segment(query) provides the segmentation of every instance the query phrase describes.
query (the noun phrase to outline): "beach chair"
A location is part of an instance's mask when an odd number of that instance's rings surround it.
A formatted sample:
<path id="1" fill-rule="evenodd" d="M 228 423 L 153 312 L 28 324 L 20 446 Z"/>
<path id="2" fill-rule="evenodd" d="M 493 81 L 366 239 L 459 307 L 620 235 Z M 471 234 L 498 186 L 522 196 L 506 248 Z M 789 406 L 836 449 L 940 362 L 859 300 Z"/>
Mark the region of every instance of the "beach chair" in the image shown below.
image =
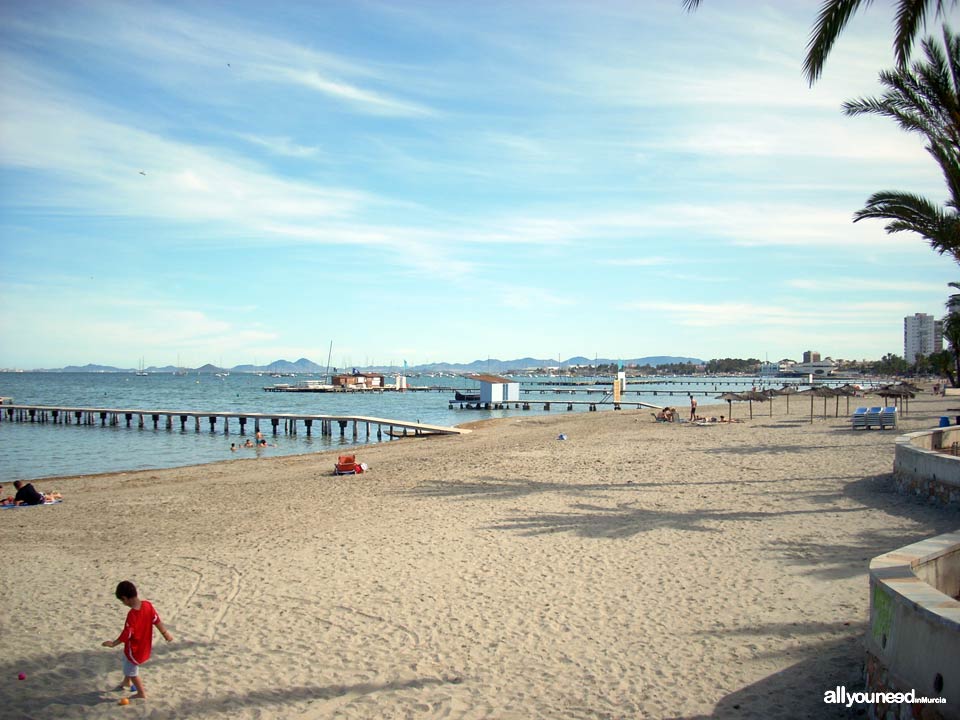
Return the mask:
<path id="1" fill-rule="evenodd" d="M 865 415 L 865 429 L 875 428 L 881 428 L 881 408 L 878 406 L 869 408 Z"/>
<path id="2" fill-rule="evenodd" d="M 897 426 L 897 408 L 894 406 L 883 408 L 880 415 L 880 427 L 882 431 L 889 427 L 895 429 Z"/>
<path id="3" fill-rule="evenodd" d="M 867 407 L 858 407 L 851 417 L 852 429 L 862 428 L 866 428 L 866 419 Z"/>
<path id="4" fill-rule="evenodd" d="M 343 456 L 339 456 L 338 460 L 335 464 L 335 469 L 334 474 L 340 476 L 338 475 L 358 474 L 362 473 L 362 468 L 360 464 L 356 462 L 354 455 L 347 455 Z"/>

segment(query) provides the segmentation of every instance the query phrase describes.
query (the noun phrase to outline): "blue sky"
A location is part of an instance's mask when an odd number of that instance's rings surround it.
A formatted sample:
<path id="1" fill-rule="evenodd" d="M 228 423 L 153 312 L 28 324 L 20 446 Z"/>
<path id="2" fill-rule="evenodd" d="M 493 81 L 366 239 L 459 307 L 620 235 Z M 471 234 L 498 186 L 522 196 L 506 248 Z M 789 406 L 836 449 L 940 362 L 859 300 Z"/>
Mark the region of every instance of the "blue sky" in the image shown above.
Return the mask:
<path id="1" fill-rule="evenodd" d="M 336 365 L 465 362 L 480 358 L 670 355 L 796 358 L 808 348 L 839 359 L 902 354 L 903 316 L 920 311 L 940 315 L 957 266 L 912 235 L 885 235 L 882 222 L 851 223 L 851 216 L 874 191 L 893 188 L 945 199 L 943 182 L 920 142 L 881 118 L 846 118 L 839 109 L 845 99 L 878 93 L 877 72 L 892 65 L 892 7 L 879 1 L 854 18 L 830 57 L 822 80 L 809 89 L 800 68 L 818 2 L 707 0 L 691 15 L 675 0 L 604 2 L 193 2 L 189 3 L 3 2 L 0 9 L 0 367 L 50 367 L 89 362 L 125 366 L 263 363 L 279 358 L 325 360 L 331 340 Z"/>

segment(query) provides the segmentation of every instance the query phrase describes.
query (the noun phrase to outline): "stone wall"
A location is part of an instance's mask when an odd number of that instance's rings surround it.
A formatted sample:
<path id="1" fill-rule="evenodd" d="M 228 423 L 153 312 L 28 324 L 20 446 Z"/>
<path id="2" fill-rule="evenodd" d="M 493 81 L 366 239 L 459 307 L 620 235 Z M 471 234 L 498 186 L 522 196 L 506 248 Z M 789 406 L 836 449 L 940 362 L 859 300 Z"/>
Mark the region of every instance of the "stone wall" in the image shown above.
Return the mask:
<path id="1" fill-rule="evenodd" d="M 917 698 L 944 698 L 944 704 L 902 702 L 898 704 L 874 703 L 868 706 L 868 717 L 880 720 L 902 720 L 908 718 L 923 718 L 927 720 L 960 720 L 960 600 L 960 531 L 928 539 L 875 558 L 870 564 L 870 625 L 866 640 L 866 679 L 868 692 L 914 692 Z"/>
<path id="2" fill-rule="evenodd" d="M 898 491 L 907 494 L 912 494 L 945 504 L 960 505 L 960 457 L 938 451 L 942 449 L 950 449 L 954 443 L 960 443 L 960 426 L 950 426 L 903 435 L 897 439 L 894 464 L 894 475 Z"/>

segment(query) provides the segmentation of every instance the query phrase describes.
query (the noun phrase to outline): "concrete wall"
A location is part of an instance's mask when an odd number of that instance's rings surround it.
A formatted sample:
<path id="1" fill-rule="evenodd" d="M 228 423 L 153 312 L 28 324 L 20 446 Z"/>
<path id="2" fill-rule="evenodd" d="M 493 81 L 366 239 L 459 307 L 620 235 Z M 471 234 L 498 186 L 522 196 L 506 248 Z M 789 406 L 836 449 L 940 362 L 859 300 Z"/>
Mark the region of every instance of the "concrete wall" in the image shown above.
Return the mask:
<path id="1" fill-rule="evenodd" d="M 941 448 L 950 448 L 953 443 L 960 443 L 960 426 L 950 426 L 913 433 L 899 437 L 896 444 L 894 466 L 894 475 L 898 490 L 903 493 L 917 495 L 940 503 L 960 505 L 960 458 L 937 451 Z"/>
<path id="2" fill-rule="evenodd" d="M 917 697 L 943 697 L 946 704 L 901 703 L 898 707 L 874 703 L 867 710 L 871 718 L 921 717 L 960 720 L 960 602 L 955 598 L 960 591 L 960 531 L 929 539 L 875 558 L 870 564 L 870 628 L 866 639 L 867 661 L 867 692 L 915 692 Z"/>

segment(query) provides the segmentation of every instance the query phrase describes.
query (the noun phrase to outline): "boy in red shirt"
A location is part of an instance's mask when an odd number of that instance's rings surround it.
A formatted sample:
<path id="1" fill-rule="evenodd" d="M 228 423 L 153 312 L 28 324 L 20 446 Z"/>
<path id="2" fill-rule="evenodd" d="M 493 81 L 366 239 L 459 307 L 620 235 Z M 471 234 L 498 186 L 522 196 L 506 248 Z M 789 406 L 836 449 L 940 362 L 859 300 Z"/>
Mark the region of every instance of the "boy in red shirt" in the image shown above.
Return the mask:
<path id="1" fill-rule="evenodd" d="M 142 699 L 146 698 L 142 681 L 139 676 L 139 666 L 150 658 L 152 648 L 153 626 L 157 627 L 166 641 L 171 642 L 173 638 L 162 623 L 153 606 L 149 601 L 140 599 L 135 585 L 129 581 L 122 581 L 117 585 L 116 596 L 125 605 L 130 608 L 123 630 L 116 640 L 102 642 L 104 647 L 114 647 L 120 643 L 124 644 L 123 659 L 124 680 L 120 688 L 129 688 L 132 683 L 138 692 L 132 697 Z"/>

